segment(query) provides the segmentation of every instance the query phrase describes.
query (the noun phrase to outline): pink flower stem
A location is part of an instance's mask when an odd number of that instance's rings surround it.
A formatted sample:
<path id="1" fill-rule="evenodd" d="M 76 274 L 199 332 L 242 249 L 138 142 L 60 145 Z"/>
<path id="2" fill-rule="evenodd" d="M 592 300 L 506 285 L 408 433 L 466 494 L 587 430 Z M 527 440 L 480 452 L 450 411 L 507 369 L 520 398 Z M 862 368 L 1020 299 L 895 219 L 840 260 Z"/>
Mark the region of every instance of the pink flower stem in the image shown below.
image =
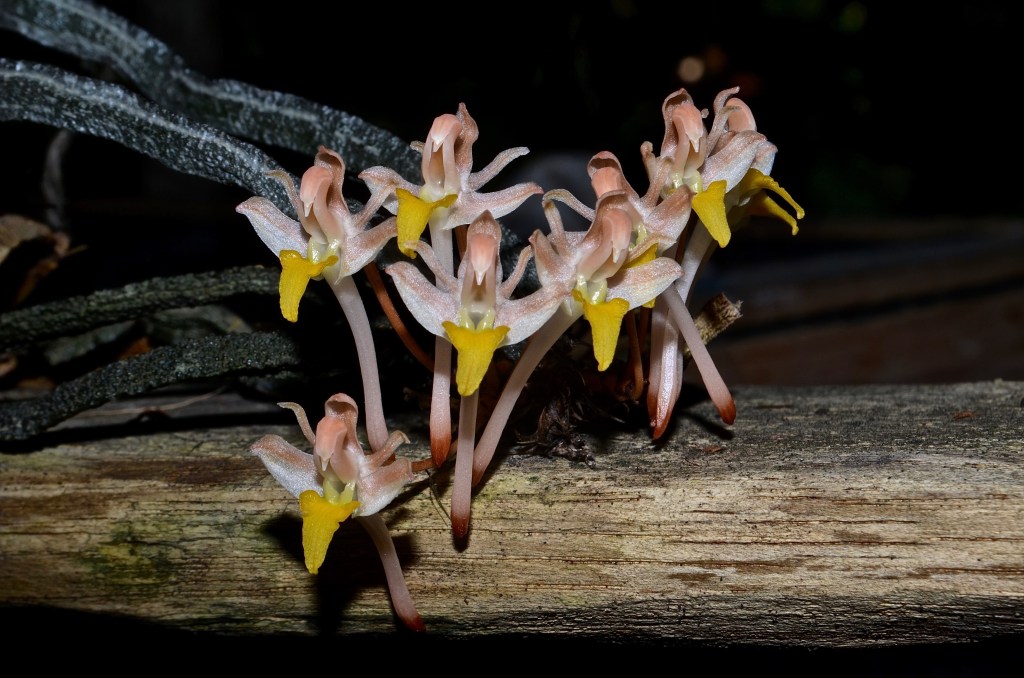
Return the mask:
<path id="1" fill-rule="evenodd" d="M 580 317 L 581 313 L 567 314 L 560 308 L 532 337 L 519 358 L 490 416 L 473 456 L 473 486 L 479 483 L 493 456 L 512 411 L 530 376 L 547 352 L 564 332 Z"/>
<path id="2" fill-rule="evenodd" d="M 667 307 L 667 302 L 659 298 L 652 309 L 649 359 L 647 404 L 649 419 L 654 439 L 658 439 L 664 431 L 675 404 L 681 384 L 682 377 L 681 370 L 676 370 L 676 363 L 682 363 L 681 355 L 678 355 L 678 332 L 672 324 Z M 675 259 L 678 245 L 674 244 L 665 250 L 664 256 Z"/>
<path id="3" fill-rule="evenodd" d="M 717 246 L 717 244 L 712 238 L 708 230 L 699 223 L 695 223 L 691 229 L 691 234 L 687 240 L 681 261 L 682 275 L 675 281 L 674 286 L 685 303 L 690 304 L 695 280 Z"/>
<path id="4" fill-rule="evenodd" d="M 366 311 L 358 290 L 351 276 L 345 276 L 331 285 L 349 324 L 355 343 L 363 385 L 365 417 L 367 436 L 371 448 L 375 451 L 381 449 L 387 442 L 389 435 L 383 410 L 377 361 L 372 332 Z"/>
<path id="5" fill-rule="evenodd" d="M 734 423 L 736 412 L 734 400 L 719 373 L 682 298 L 671 289 L 661 296 L 668 301 L 674 319 L 695 362 L 710 396 L 724 422 L 730 424 Z"/>
<path id="6" fill-rule="evenodd" d="M 463 539 L 468 533 L 471 510 L 472 478 L 476 422 L 479 397 L 479 389 L 470 395 L 461 397 L 458 431 L 458 440 L 455 465 L 451 511 L 453 534 L 456 539 Z"/>
<path id="7" fill-rule="evenodd" d="M 665 431 L 679 396 L 683 379 L 683 357 L 678 345 L 679 332 L 667 308 L 667 302 L 659 298 L 656 302 L 653 313 L 649 380 L 648 391 L 648 409 L 653 438 L 658 440 Z M 665 295 L 675 294 L 672 290 L 668 290 Z"/>
<path id="8" fill-rule="evenodd" d="M 429 424 L 430 432 L 431 452 L 435 467 L 440 467 L 447 457 L 451 443 L 451 362 L 452 346 L 445 337 L 437 337 L 435 341 L 434 367 Z M 440 227 L 435 227 L 432 222 L 430 226 L 431 247 L 438 260 L 445 270 L 451 273 L 454 268 L 451 231 Z"/>
<path id="9" fill-rule="evenodd" d="M 416 608 L 406 583 L 390 533 L 380 514 L 369 515 L 356 518 L 369 534 L 377 549 L 385 572 L 391 600 L 395 611 L 400 620 L 409 628 L 418 632 L 425 632 L 425 625 Z"/>

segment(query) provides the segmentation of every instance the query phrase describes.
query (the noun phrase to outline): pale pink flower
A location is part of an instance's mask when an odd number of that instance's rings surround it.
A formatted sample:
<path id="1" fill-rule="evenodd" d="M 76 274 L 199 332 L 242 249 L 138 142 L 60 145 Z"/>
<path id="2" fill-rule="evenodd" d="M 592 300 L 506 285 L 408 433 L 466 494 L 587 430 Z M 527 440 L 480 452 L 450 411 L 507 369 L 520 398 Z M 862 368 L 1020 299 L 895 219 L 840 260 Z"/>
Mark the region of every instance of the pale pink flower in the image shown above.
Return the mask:
<path id="1" fill-rule="evenodd" d="M 532 252 L 530 247 L 522 248 L 515 270 L 503 282 L 499 251 L 501 236 L 500 228 L 489 212 L 484 212 L 468 227 L 466 249 L 456 277 L 446 272 L 429 245 L 417 241 L 412 246 L 437 279 L 433 284 L 412 263 L 400 262 L 387 267 L 400 295 L 412 314 L 424 328 L 450 343 L 457 351 L 456 385 L 460 396 L 459 433 L 451 514 L 455 537 L 464 537 L 468 529 L 479 387 L 490 365 L 495 351 L 500 347 L 518 343 L 530 336 L 549 319 L 567 293 L 564 286 L 547 285 L 521 298 L 512 298 L 512 294 L 523 274 Z M 437 413 L 431 410 L 432 423 Z"/>
<path id="2" fill-rule="evenodd" d="M 329 283 L 348 321 L 358 353 L 367 413 L 368 438 L 375 448 L 384 445 L 388 435 L 382 405 L 376 355 L 371 328 L 363 301 L 351 277 L 372 261 L 396 232 L 395 221 L 390 219 L 370 228 L 366 227 L 382 203 L 385 196 L 376 193 L 356 215 L 350 212 L 342 191 L 345 174 L 344 160 L 334 152 L 322 146 L 316 156 L 314 166 L 305 171 L 297 191 L 290 176 L 283 172 L 270 173 L 284 187 L 298 216 L 298 221 L 283 213 L 267 198 L 253 197 L 238 205 L 236 210 L 247 217 L 263 242 L 278 256 L 282 266 L 280 289 L 282 315 L 293 323 L 297 320 L 299 304 L 310 279 L 324 278 Z"/>
<path id="3" fill-rule="evenodd" d="M 539 281 L 546 287 L 565 290 L 562 306 L 537 332 L 522 353 L 490 417 L 474 453 L 473 482 L 478 483 L 490 462 L 512 410 L 530 375 L 556 340 L 581 316 L 591 325 L 595 359 L 599 370 L 607 369 L 614 355 L 623 317 L 629 310 L 651 302 L 677 278 L 680 272 L 678 264 L 669 258 L 655 256 L 654 247 L 637 248 L 633 216 L 626 190 L 609 190 L 598 199 L 590 228 L 585 232 L 566 232 L 553 200 L 563 201 L 571 206 L 579 206 L 579 201 L 565 191 L 552 191 L 545 195 L 544 207 L 550 228 L 549 237 L 537 230 L 531 237 Z"/>
<path id="4" fill-rule="evenodd" d="M 422 631 L 424 626 L 406 585 L 392 540 L 379 512 L 393 501 L 416 476 L 412 461 L 404 458 L 393 458 L 396 449 L 408 440 L 402 432 L 393 432 L 383 447 L 370 454 L 365 454 L 357 438 L 358 407 L 348 395 L 336 394 L 326 401 L 324 418 L 320 420 L 314 434 L 302 408 L 294 403 L 279 403 L 295 413 L 300 427 L 313 449 L 312 455 L 301 451 L 277 435 L 265 435 L 250 448 L 284 489 L 298 499 L 303 520 L 302 539 L 306 566 L 311 574 L 316 574 L 325 559 L 330 541 L 342 522 L 349 517 L 355 517 L 371 535 L 384 566 L 393 605 L 399 618 L 412 629 Z"/>
<path id="5" fill-rule="evenodd" d="M 542 189 L 534 183 L 523 183 L 491 193 L 483 193 L 479 190 L 513 160 L 529 152 L 525 147 L 511 148 L 498 155 L 487 167 L 477 172 L 472 171 L 473 160 L 472 147 L 479 134 L 478 127 L 464 105 L 460 104 L 457 115 L 445 114 L 435 119 L 425 142 L 417 142 L 412 146 L 422 153 L 422 184 L 416 184 L 403 178 L 393 170 L 383 167 L 374 167 L 364 170 L 359 176 L 375 192 L 382 191 L 387 196 L 383 206 L 398 217 L 398 245 L 406 255 L 413 255 L 412 243 L 419 239 L 426 226 L 431 225 L 432 246 L 438 249 L 434 230 L 445 230 L 470 223 L 485 211 L 498 219 L 522 204 L 529 196 L 541 193 Z"/>
<path id="6" fill-rule="evenodd" d="M 683 193 L 699 220 L 688 228 L 683 243 L 666 248 L 666 255 L 677 256 L 677 247 L 683 247 L 679 257 L 683 273 L 655 307 L 652 332 L 648 405 L 655 437 L 662 435 L 679 393 L 682 377 L 679 337 L 685 341 L 723 420 L 731 424 L 735 417 L 735 403 L 702 341 L 687 307 L 697 276 L 716 246 L 727 246 L 734 227 L 743 223 L 750 214 L 763 214 L 784 220 L 797 233 L 797 219 L 803 218 L 803 210 L 769 175 L 777 148 L 757 131 L 749 106 L 734 96 L 738 87 L 721 92 L 715 99 L 715 115 L 710 134 L 703 125 L 704 112 L 699 112 L 683 88 L 666 98 L 662 108 L 666 131 L 659 156 L 648 141 L 640 147 L 652 190 L 658 189 L 665 204 Z M 769 191 L 783 198 L 795 210 L 795 218 L 771 199 Z M 657 220 L 651 220 L 657 231 Z M 667 240 L 659 238 L 659 246 Z"/>

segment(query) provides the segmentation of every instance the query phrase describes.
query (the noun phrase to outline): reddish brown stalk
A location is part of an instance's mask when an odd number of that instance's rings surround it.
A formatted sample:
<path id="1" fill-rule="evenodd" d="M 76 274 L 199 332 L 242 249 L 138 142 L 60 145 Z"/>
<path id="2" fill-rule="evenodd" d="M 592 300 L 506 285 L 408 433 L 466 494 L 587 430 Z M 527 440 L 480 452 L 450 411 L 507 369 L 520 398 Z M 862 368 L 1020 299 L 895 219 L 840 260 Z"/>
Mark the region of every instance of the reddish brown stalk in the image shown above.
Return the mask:
<path id="1" fill-rule="evenodd" d="M 642 379 L 641 382 L 640 392 L 635 400 L 638 401 L 643 395 L 647 388 L 650 374 L 650 348 L 648 345 L 648 337 L 652 322 L 652 309 L 644 307 L 640 307 L 637 311 L 637 316 L 636 320 L 637 328 L 637 342 L 640 352 L 640 367 Z"/>
<path id="2" fill-rule="evenodd" d="M 413 473 L 417 473 L 432 470 L 436 468 L 433 459 L 423 459 L 425 460 L 410 461 L 411 469 Z M 397 454 L 392 453 L 381 466 L 388 466 L 397 460 Z"/>
<path id="3" fill-rule="evenodd" d="M 417 473 L 434 469 L 435 467 L 434 463 L 432 459 L 425 459 L 423 460 L 411 462 L 411 468 L 413 473 Z"/>
<path id="4" fill-rule="evenodd" d="M 434 368 L 433 360 L 418 344 L 405 325 L 392 302 L 383 282 L 375 262 L 370 261 L 364 269 L 380 305 L 386 316 L 405 346 L 410 352 L 427 370 L 432 372 Z"/>

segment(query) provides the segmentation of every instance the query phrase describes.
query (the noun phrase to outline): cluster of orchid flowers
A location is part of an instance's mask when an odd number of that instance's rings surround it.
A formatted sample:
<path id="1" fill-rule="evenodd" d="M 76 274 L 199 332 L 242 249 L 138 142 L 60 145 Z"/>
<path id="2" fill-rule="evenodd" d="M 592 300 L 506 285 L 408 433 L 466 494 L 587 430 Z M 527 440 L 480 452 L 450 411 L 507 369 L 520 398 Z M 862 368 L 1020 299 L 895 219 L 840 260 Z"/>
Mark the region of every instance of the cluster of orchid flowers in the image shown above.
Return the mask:
<path id="1" fill-rule="evenodd" d="M 455 459 L 450 515 L 455 539 L 464 539 L 469 531 L 472 488 L 481 481 L 526 381 L 555 342 L 582 316 L 589 324 L 597 370 L 607 370 L 615 358 L 625 318 L 641 306 L 649 309 L 649 370 L 633 387 L 633 398 L 639 400 L 646 380 L 648 410 L 655 439 L 664 433 L 682 386 L 685 354 L 691 356 L 724 423 L 734 422 L 735 405 L 708 352 L 688 305 L 696 278 L 714 249 L 728 245 L 732 231 L 754 213 L 781 219 L 796 233 L 803 210 L 770 176 L 776 149 L 756 128 L 752 114 L 733 87 L 716 96 L 710 132 L 688 93 L 681 88 L 663 101 L 665 132 L 659 156 L 648 141 L 640 147 L 649 185 L 642 196 L 627 182 L 619 160 L 610 152 L 597 153 L 587 165 L 596 200 L 593 209 L 564 189 L 545 192 L 532 182 L 485 194 L 479 190 L 511 161 L 529 152 L 523 147 L 506 150 L 481 171 L 473 172 L 472 148 L 479 130 L 466 108 L 436 118 L 425 141 L 412 144 L 422 155 L 422 184 L 412 183 L 386 167 L 372 167 L 358 174 L 372 195 L 360 211 L 352 215 L 342 191 L 346 165 L 335 152 L 322 147 L 296 189 L 287 173 L 276 174 L 298 215 L 298 222 L 260 196 L 237 206 L 281 263 L 281 311 L 286 319 L 296 322 L 300 300 L 310 279 L 325 279 L 335 293 L 354 336 L 363 382 L 366 435 L 371 451 L 365 454 L 356 434 L 358 407 L 342 393 L 327 400 L 325 415 L 314 432 L 298 404 L 281 403 L 294 411 L 314 454 L 302 452 L 278 436 L 266 436 L 251 447 L 274 477 L 300 501 L 306 567 L 316 574 L 339 524 L 352 515 L 369 531 L 381 554 L 396 614 L 407 626 L 422 631 L 423 624 L 410 597 L 388 532 L 378 512 L 424 472 L 441 467 L 453 450 Z M 413 462 L 393 454 L 406 438 L 401 432 L 389 433 L 383 409 L 371 326 L 352 276 L 372 264 L 392 237 L 407 258 L 420 258 L 434 280 L 409 260 L 385 268 L 410 314 L 435 337 L 430 418 L 431 458 Z M 499 220 L 537 193 L 541 198 L 549 232 L 535 230 L 507 278 L 502 275 Z M 479 437 L 476 430 L 480 388 L 497 348 L 527 341 Z M 565 231 L 556 202 L 578 213 L 590 223 L 586 231 Z M 514 294 L 532 256 L 540 286 L 522 297 Z M 452 353 L 455 349 L 455 387 L 460 397 L 456 441 L 451 421 Z M 380 208 L 394 215 L 369 228 Z M 640 363 L 634 335 L 631 358 Z"/>

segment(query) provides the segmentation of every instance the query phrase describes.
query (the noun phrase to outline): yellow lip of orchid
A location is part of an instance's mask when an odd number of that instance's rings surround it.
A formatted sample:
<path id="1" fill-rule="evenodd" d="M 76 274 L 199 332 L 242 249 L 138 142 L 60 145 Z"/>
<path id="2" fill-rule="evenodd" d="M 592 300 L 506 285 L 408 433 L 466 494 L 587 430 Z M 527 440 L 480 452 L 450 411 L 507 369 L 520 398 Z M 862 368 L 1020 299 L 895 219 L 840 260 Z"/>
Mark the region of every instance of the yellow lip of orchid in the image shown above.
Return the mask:
<path id="1" fill-rule="evenodd" d="M 750 168 L 739 183 L 729 192 L 749 199 L 751 203 L 748 209 L 750 213 L 765 215 L 782 220 L 790 226 L 794 235 L 798 232 L 797 220 L 804 218 L 804 210 L 774 179 L 755 168 Z M 727 184 L 725 180 L 718 180 L 713 182 L 703 191 L 692 197 L 692 207 L 720 247 L 726 247 L 731 237 L 731 231 L 728 220 L 725 202 Z M 795 216 L 790 214 L 768 196 L 767 191 L 771 191 L 780 197 L 794 209 Z"/>
<path id="2" fill-rule="evenodd" d="M 737 186 L 738 192 L 742 195 L 749 195 L 752 203 L 750 213 L 776 218 L 785 222 L 790 226 L 794 236 L 799 232 L 797 221 L 805 216 L 804 210 L 776 180 L 752 167 Z M 787 212 L 766 193 L 770 190 L 780 197 L 794 209 L 795 216 Z"/>
<path id="3" fill-rule="evenodd" d="M 312 574 L 316 574 L 325 559 L 327 550 L 334 534 L 339 528 L 341 523 L 349 517 L 361 504 L 357 501 L 351 501 L 340 503 L 333 503 L 324 498 L 314 490 L 306 490 L 298 498 L 303 521 L 302 528 L 302 539 L 305 563 L 308 571 Z"/>
<path id="4" fill-rule="evenodd" d="M 283 250 L 279 256 L 282 267 L 282 271 L 279 284 L 280 306 L 283 317 L 290 322 L 297 322 L 299 303 L 308 285 L 309 280 L 320 276 L 326 268 L 338 262 L 338 257 L 334 255 L 329 256 L 318 263 L 305 258 L 296 250 Z"/>
<path id="5" fill-rule="evenodd" d="M 573 289 L 573 298 L 583 306 L 583 315 L 591 326 L 594 354 L 598 364 L 598 371 L 604 371 L 609 367 L 614 357 L 620 333 L 623 317 L 629 309 L 629 304 L 626 300 L 618 298 L 607 300 L 595 298 L 587 299 L 579 289 Z"/>
<path id="6" fill-rule="evenodd" d="M 412 248 L 408 247 L 407 243 L 418 241 L 421 237 L 434 211 L 439 208 L 450 208 L 459 196 L 456 194 L 449 194 L 438 200 L 428 201 L 403 188 L 397 188 L 396 193 L 398 204 L 396 219 L 398 232 L 398 246 L 401 252 L 411 258 L 416 258 L 416 253 Z"/>
<path id="7" fill-rule="evenodd" d="M 492 327 L 469 327 L 461 326 L 449 321 L 444 321 L 442 325 L 450 341 L 457 352 L 456 385 L 460 396 L 468 396 L 477 391 L 492 361 L 494 352 L 505 338 L 510 328 L 506 326 Z"/>
<path id="8" fill-rule="evenodd" d="M 720 247 L 725 247 L 731 239 L 731 232 L 726 214 L 725 199 L 727 182 L 723 180 L 718 180 L 713 182 L 702 191 L 693 196 L 691 203 L 693 211 L 697 213 L 702 222 L 712 236 L 718 243 Z"/>

